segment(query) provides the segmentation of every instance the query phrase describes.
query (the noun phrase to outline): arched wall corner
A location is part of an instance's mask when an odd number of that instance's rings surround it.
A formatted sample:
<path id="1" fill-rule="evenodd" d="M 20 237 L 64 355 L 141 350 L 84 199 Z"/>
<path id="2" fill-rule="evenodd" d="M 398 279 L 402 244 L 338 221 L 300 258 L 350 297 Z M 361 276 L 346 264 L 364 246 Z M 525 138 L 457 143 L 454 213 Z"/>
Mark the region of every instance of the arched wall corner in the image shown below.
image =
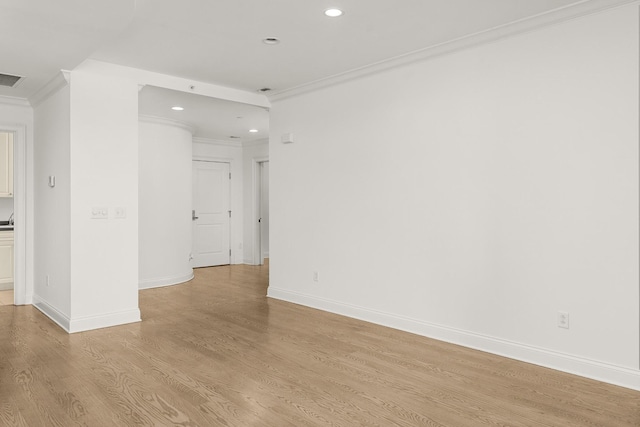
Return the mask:
<path id="1" fill-rule="evenodd" d="M 139 289 L 143 289 L 173 285 L 193 279 L 193 270 L 190 264 L 191 248 L 191 190 L 192 132 L 189 127 L 177 122 L 150 117 L 140 116 L 139 121 Z"/>

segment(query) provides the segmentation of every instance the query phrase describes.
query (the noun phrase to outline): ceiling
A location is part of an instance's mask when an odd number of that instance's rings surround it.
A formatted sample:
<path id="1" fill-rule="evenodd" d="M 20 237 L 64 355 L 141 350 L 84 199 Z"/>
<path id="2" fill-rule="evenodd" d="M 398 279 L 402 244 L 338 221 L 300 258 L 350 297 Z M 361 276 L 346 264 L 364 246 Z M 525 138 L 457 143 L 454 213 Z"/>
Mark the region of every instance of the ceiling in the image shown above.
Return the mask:
<path id="1" fill-rule="evenodd" d="M 32 95 L 58 73 L 61 69 L 71 70 L 89 57 L 106 42 L 115 38 L 133 23 L 135 10 L 133 0 L 86 1 L 76 0 L 49 1 L 45 0 L 0 0 L 0 73 L 17 75 L 26 77 L 14 88 L 0 87 L 0 95 L 23 98 L 27 98 Z"/>
<path id="2" fill-rule="evenodd" d="M 261 88 L 270 88 L 274 94 L 347 72 L 571 5 L 602 2 L 607 0 L 316 0 L 107 0 L 0 0 L 0 73 L 15 74 L 26 77 L 14 88 L 0 87 L 0 95 L 28 99 L 62 69 L 71 70 L 88 58 L 254 92 Z M 263 131 L 268 124 L 265 111 L 256 107 L 241 111 L 231 104 L 202 99 L 197 95 L 147 87 L 140 92 L 140 113 L 189 122 L 196 130 L 196 136 L 218 139 L 237 134 L 243 141 L 249 126 Z M 345 15 L 329 19 L 323 12 L 330 7 L 340 7 Z M 162 108 L 176 103 L 190 105 L 180 114 Z M 268 37 L 279 38 L 280 44 L 268 45 L 261 41 Z M 265 137 L 266 133 L 250 136 L 247 140 Z"/>

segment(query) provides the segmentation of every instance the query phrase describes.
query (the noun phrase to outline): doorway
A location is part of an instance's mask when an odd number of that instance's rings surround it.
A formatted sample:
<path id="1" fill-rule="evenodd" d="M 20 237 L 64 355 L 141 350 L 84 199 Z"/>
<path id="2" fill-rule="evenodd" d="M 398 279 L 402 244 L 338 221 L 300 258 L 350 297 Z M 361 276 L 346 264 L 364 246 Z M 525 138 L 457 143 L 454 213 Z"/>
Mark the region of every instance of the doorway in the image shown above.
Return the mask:
<path id="1" fill-rule="evenodd" d="M 254 264 L 259 265 L 265 264 L 265 259 L 269 259 L 269 229 L 270 225 L 269 216 L 269 159 L 254 159 L 254 175 L 255 179 L 254 188 L 254 207 L 255 228 L 254 255 Z"/>
<path id="2" fill-rule="evenodd" d="M 14 247 L 13 240 L 13 156 L 14 135 L 13 132 L 0 131 L 0 305 L 4 305 L 13 304 L 14 296 L 14 260 L 13 251 Z"/>
<path id="3" fill-rule="evenodd" d="M 231 264 L 230 235 L 231 212 L 230 207 L 230 163 L 195 160 L 192 162 L 193 171 L 192 248 L 192 267 L 196 268 L 223 265 Z"/>
<path id="4" fill-rule="evenodd" d="M 0 168 L 0 293 L 0 304 L 8 305 L 13 304 L 19 305 L 31 303 L 31 291 L 27 291 L 26 276 L 26 264 L 27 260 L 26 241 L 26 146 L 26 130 L 24 126 L 6 125 L 0 125 L 0 160 L 5 166 Z"/>

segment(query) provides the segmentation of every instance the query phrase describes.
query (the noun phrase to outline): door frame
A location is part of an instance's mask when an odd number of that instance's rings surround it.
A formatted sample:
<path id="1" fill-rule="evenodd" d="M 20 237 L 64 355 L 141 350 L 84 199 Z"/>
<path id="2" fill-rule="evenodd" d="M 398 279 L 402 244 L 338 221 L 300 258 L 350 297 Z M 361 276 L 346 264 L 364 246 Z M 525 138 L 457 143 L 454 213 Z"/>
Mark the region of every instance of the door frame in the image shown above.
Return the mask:
<path id="1" fill-rule="evenodd" d="M 19 305 L 32 304 L 32 290 L 27 290 L 27 243 L 26 245 L 27 212 L 26 159 L 26 126 L 20 125 L 0 124 L 0 131 L 6 132 L 10 132 L 14 134 L 14 145 L 13 149 L 14 155 L 14 169 L 13 186 L 14 184 L 13 198 L 14 220 L 17 225 L 14 229 L 14 304 Z"/>
<path id="2" fill-rule="evenodd" d="M 262 178 L 262 163 L 269 161 L 269 157 L 258 157 L 252 159 L 253 190 L 252 188 L 253 197 L 252 222 L 254 226 L 252 231 L 253 233 L 253 265 L 260 265 L 264 264 L 262 249 L 261 233 L 259 220 L 261 216 Z"/>
<path id="3" fill-rule="evenodd" d="M 194 155 L 192 158 L 192 177 L 193 175 L 193 162 L 195 161 L 215 163 L 227 163 L 229 166 L 229 173 L 231 174 L 231 178 L 229 181 L 229 208 L 232 212 L 229 222 L 229 247 L 231 250 L 231 254 L 229 258 L 229 265 L 233 265 L 236 254 L 233 249 L 234 237 L 233 225 L 234 227 L 234 219 L 239 213 L 233 209 L 234 204 L 233 189 L 233 179 L 234 175 L 233 171 L 234 167 L 234 163 L 233 158 L 201 155 Z M 193 191 L 193 182 L 191 183 L 192 187 L 190 191 Z M 192 236 L 192 248 L 193 250 L 193 234 Z M 192 199 L 192 207 L 193 210 L 194 202 Z M 194 256 L 192 252 L 190 256 Z"/>

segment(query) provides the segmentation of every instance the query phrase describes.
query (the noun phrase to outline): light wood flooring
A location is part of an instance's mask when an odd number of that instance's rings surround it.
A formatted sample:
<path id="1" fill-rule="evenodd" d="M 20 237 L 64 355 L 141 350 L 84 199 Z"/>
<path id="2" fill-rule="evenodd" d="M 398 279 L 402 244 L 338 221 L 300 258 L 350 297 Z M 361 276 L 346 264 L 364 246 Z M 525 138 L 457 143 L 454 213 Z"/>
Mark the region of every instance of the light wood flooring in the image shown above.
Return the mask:
<path id="1" fill-rule="evenodd" d="M 347 318 L 267 298 L 267 267 L 241 266 L 198 269 L 191 283 L 139 292 L 143 322 L 88 332 L 68 335 L 31 306 L 0 306 L 0 426 L 9 426 L 257 426 L 591 426 L 640 426 L 640 393 Z"/>

